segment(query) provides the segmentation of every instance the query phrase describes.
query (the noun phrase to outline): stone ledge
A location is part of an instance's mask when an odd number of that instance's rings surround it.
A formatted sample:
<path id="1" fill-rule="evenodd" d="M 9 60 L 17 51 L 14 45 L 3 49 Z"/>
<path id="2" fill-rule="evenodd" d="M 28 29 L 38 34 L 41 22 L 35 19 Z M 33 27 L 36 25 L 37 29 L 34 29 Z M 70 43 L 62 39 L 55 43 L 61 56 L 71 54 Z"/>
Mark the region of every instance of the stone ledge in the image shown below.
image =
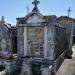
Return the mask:
<path id="1" fill-rule="evenodd" d="M 65 54 L 66 50 L 54 61 L 53 67 L 53 71 L 56 75 L 56 73 L 61 65 L 65 58 Z"/>

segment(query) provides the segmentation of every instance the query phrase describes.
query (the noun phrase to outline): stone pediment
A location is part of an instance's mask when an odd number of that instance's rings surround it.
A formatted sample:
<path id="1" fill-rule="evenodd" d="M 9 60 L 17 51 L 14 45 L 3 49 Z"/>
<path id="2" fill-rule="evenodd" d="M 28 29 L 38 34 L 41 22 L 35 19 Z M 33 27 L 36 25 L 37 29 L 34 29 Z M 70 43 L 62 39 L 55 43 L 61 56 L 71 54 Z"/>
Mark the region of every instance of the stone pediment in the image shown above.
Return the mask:
<path id="1" fill-rule="evenodd" d="M 44 22 L 43 16 L 39 14 L 35 13 L 33 13 L 30 15 L 29 16 L 27 19 L 27 23 L 29 23 L 30 25 L 30 23 L 34 24 L 35 23 L 39 23 Z"/>
<path id="2" fill-rule="evenodd" d="M 28 14 L 24 17 L 17 18 L 18 21 L 16 22 L 20 25 L 18 26 L 34 26 L 41 25 L 41 23 L 45 22 L 45 19 L 43 15 L 38 12 L 32 12 Z"/>

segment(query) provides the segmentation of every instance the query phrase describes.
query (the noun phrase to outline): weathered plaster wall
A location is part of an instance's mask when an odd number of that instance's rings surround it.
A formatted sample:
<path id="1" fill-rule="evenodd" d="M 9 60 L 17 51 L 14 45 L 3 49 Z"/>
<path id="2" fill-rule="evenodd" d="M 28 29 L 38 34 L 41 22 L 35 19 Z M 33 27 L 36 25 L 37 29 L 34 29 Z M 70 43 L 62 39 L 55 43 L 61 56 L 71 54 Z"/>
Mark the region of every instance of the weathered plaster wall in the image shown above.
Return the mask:
<path id="1" fill-rule="evenodd" d="M 44 46 L 43 48 L 44 42 L 44 32 L 43 27 L 36 26 L 38 27 L 28 27 L 28 33 L 27 31 L 28 35 L 28 54 L 33 55 L 39 55 L 43 56 Z"/>
<path id="2" fill-rule="evenodd" d="M 48 40 L 47 38 L 48 42 L 47 40 L 48 43 L 47 44 L 48 51 L 47 54 L 50 60 L 53 60 L 54 58 L 54 26 L 53 25 L 49 25 L 48 28 L 48 29 L 47 33 L 48 31 L 47 36 Z"/>
<path id="3" fill-rule="evenodd" d="M 18 55 L 19 55 L 23 56 L 24 54 L 24 27 L 17 27 L 17 45 Z"/>
<path id="4" fill-rule="evenodd" d="M 63 17 L 64 18 L 60 18 L 59 20 L 59 24 L 62 24 L 64 28 L 65 26 L 66 30 L 67 36 L 66 35 L 67 41 L 67 48 L 69 48 L 70 41 L 71 31 L 73 20 L 72 19 Z"/>
<path id="5" fill-rule="evenodd" d="M 55 42 L 54 47 L 54 56 L 55 60 L 58 56 L 60 56 L 61 53 L 65 50 L 66 50 L 66 46 L 65 48 L 66 42 L 66 29 L 55 25 L 54 28 L 54 44 Z"/>
<path id="6" fill-rule="evenodd" d="M 8 27 L 5 25 L 3 24 L 5 23 L 0 23 L 0 51 L 9 51 L 10 53 L 11 49 L 11 37 L 10 36 L 11 34 Z"/>
<path id="7" fill-rule="evenodd" d="M 35 14 L 32 15 L 28 18 L 27 23 L 38 23 L 43 22 L 43 19 L 39 16 Z"/>

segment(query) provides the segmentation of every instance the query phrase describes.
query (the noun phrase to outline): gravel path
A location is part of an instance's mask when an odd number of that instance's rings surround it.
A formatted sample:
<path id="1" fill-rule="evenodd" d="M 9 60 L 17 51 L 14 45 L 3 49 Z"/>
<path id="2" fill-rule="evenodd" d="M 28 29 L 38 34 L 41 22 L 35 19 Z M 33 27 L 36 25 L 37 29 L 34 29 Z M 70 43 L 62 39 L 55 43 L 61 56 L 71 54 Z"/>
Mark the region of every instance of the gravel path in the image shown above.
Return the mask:
<path id="1" fill-rule="evenodd" d="M 72 48 L 73 52 L 72 59 L 65 59 L 63 63 L 58 71 L 56 75 L 75 75 L 75 48 L 74 47 Z"/>

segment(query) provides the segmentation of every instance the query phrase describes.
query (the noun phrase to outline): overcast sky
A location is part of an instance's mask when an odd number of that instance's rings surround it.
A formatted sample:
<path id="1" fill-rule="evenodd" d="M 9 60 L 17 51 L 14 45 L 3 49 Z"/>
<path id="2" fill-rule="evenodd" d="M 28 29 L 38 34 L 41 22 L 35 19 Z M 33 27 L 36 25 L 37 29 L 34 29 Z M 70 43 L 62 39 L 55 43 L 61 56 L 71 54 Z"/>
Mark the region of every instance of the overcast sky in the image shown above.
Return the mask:
<path id="1" fill-rule="evenodd" d="M 23 16 L 24 17 L 27 13 L 27 6 L 29 6 L 30 12 L 33 8 L 32 1 L 35 1 L 33 0 L 0 0 L 0 19 L 2 15 L 3 16 L 5 17 L 5 21 L 8 23 L 12 23 L 10 24 L 15 25 L 16 23 L 16 18 L 18 17 L 22 17 Z M 67 16 L 68 14 L 67 9 L 68 11 L 69 6 L 71 8 L 72 12 L 70 13 L 70 17 L 71 17 L 75 18 L 75 0 L 40 0 L 40 5 L 39 3 L 38 7 L 40 11 L 40 13 L 42 13 L 44 15 L 50 15 L 63 16 Z"/>

